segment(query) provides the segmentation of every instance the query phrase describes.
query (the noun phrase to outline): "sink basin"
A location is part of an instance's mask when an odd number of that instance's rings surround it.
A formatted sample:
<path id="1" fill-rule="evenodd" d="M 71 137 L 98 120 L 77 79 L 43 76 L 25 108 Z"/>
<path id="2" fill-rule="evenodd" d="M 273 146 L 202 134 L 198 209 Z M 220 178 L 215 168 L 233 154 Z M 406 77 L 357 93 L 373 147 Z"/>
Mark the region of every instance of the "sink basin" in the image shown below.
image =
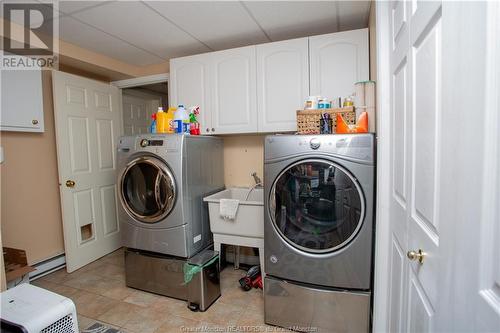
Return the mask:
<path id="1" fill-rule="evenodd" d="M 263 188 L 255 188 L 248 194 L 251 188 L 228 188 L 228 189 L 218 192 L 203 199 L 206 202 L 208 202 L 209 210 L 210 225 L 212 233 L 219 234 L 249 237 L 263 238 L 264 233 L 263 228 L 264 224 L 263 199 Z M 224 220 L 220 215 L 220 199 L 235 199 L 240 201 L 237 213 L 234 220 Z M 249 199 L 245 200 L 247 196 L 247 194 Z"/>

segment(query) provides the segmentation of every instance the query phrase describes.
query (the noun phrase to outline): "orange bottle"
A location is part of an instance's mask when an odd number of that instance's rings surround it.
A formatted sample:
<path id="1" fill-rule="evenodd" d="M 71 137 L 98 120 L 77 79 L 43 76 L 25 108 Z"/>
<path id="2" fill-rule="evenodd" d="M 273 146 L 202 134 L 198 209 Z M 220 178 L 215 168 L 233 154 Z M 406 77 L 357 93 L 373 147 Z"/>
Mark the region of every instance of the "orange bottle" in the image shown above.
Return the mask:
<path id="1" fill-rule="evenodd" d="M 156 114 L 156 123 L 157 133 L 167 133 L 168 125 L 167 115 L 166 112 L 164 112 L 162 107 L 160 107 L 159 106 L 158 111 Z"/>
<path id="2" fill-rule="evenodd" d="M 340 134 L 355 133 L 367 133 L 368 131 L 368 115 L 366 111 L 362 112 L 357 121 L 357 125 L 349 125 L 346 123 L 341 115 L 337 113 L 336 126 L 335 134 L 336 133 Z"/>

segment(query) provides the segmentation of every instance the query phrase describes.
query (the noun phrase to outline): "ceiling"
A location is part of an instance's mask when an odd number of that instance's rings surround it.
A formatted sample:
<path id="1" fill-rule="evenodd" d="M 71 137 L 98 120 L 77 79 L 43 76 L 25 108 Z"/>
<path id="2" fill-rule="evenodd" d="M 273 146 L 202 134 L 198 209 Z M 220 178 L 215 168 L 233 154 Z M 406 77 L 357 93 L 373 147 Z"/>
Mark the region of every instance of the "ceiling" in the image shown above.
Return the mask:
<path id="1" fill-rule="evenodd" d="M 160 63 L 171 58 L 254 44 L 367 27 L 371 1 L 205 1 L 59 1 L 59 21 L 60 39 L 85 48 L 134 65 L 142 66 Z"/>

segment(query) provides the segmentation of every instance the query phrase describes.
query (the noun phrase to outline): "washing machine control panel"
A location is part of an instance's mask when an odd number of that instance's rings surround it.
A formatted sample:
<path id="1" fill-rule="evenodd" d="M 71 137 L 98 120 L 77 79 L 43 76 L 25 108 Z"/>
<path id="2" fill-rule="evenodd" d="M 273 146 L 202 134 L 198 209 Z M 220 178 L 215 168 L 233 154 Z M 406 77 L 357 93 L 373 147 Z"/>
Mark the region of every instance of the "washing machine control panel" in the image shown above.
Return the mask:
<path id="1" fill-rule="evenodd" d="M 163 146 L 163 140 L 154 140 L 142 139 L 140 142 L 140 146 L 142 147 L 155 146 Z"/>

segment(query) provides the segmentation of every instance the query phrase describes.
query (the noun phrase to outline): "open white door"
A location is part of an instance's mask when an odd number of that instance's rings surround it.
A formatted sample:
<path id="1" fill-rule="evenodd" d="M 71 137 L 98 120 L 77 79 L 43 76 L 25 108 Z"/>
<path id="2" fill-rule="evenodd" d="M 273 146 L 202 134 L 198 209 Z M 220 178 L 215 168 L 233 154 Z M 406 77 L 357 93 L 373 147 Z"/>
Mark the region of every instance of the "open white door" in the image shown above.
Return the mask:
<path id="1" fill-rule="evenodd" d="M 496 332 L 500 330 L 500 175 L 500 117 L 498 113 L 500 86 L 500 6 L 497 2 L 393 1 L 377 3 L 377 25 L 387 34 L 376 42 L 384 44 L 385 50 L 378 54 L 379 64 L 384 64 L 384 71 L 379 73 L 380 87 L 390 89 L 387 114 L 384 109 L 378 114 L 386 116 L 380 133 L 379 188 L 386 188 L 386 193 L 379 194 L 379 211 L 387 211 L 389 237 L 385 244 L 378 243 L 379 255 L 384 253 L 383 247 L 388 245 L 387 274 L 379 256 L 376 260 L 375 294 L 384 287 L 384 277 L 387 282 L 387 302 L 380 293 L 375 300 L 374 331 L 407 332 Z M 385 221 L 377 219 L 377 228 L 384 226 Z M 379 99 L 383 100 L 387 97 L 382 93 Z"/>
<path id="2" fill-rule="evenodd" d="M 122 94 L 123 116 L 124 135 L 130 135 L 145 134 L 149 132 L 149 127 L 152 121 L 151 116 L 157 112 L 158 108 L 161 104 L 160 98 L 149 98 L 136 96 L 123 92 Z"/>
<path id="3" fill-rule="evenodd" d="M 67 270 L 71 272 L 121 247 L 121 237 L 117 216 L 116 159 L 116 147 L 119 137 L 122 133 L 121 108 L 119 101 L 119 89 L 111 85 L 61 72 L 53 71 L 53 89 L 58 165 Z"/>

